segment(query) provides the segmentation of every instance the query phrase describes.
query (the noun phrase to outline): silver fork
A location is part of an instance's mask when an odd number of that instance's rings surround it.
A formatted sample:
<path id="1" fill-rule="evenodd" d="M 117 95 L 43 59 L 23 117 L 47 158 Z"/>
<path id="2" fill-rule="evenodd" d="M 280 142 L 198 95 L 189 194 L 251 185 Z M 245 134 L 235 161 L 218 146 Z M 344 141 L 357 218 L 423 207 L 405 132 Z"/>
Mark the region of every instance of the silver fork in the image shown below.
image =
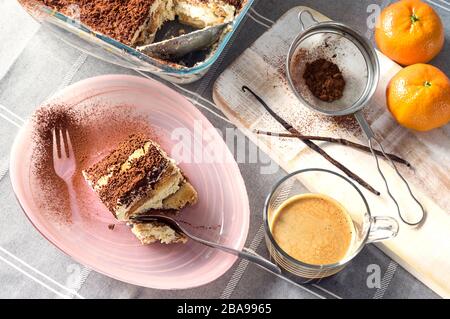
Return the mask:
<path id="1" fill-rule="evenodd" d="M 245 259 L 256 264 L 265 269 L 276 274 L 281 274 L 281 269 L 275 264 L 266 259 L 259 255 L 255 252 L 245 247 L 241 250 L 237 250 L 233 248 L 226 246 L 200 238 L 196 236 L 191 233 L 178 222 L 174 219 L 170 217 L 163 215 L 143 215 L 137 216 L 131 218 L 132 221 L 145 223 L 152 222 L 156 221 L 168 225 L 178 232 L 183 234 L 192 240 L 212 248 L 218 249 L 227 253 L 235 255 L 243 259 Z"/>
<path id="2" fill-rule="evenodd" d="M 67 130 L 55 128 L 52 132 L 53 136 L 53 164 L 55 173 L 66 183 L 69 196 L 70 206 L 72 217 L 72 222 L 74 223 L 80 220 L 76 203 L 76 200 L 73 182 L 73 178 L 76 168 L 76 162 L 70 136 Z"/>

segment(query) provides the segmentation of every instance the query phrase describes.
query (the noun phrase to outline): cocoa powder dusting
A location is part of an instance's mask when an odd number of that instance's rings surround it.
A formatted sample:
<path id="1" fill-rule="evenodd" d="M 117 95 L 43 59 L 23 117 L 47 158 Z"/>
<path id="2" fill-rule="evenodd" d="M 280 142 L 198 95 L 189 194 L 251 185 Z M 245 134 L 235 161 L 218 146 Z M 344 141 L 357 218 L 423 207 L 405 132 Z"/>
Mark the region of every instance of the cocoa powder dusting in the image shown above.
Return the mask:
<path id="1" fill-rule="evenodd" d="M 147 118 L 130 115 L 132 106 L 91 105 L 87 107 L 75 107 L 59 104 L 41 106 L 35 113 L 32 119 L 33 127 L 32 139 L 33 143 L 30 181 L 36 191 L 33 196 L 41 211 L 45 214 L 47 218 L 59 225 L 71 223 L 71 213 L 68 189 L 65 182 L 55 173 L 53 166 L 53 141 L 52 132 L 55 128 L 68 130 L 75 155 L 76 169 L 72 179 L 78 207 L 84 213 L 83 218 L 89 218 L 98 213 L 91 210 L 92 191 L 86 183 L 82 175 L 82 171 L 106 155 L 121 141 L 131 134 L 138 134 L 142 133 L 157 141 L 154 130 L 150 126 Z"/>
<path id="2" fill-rule="evenodd" d="M 33 135 L 34 145 L 32 163 L 32 172 L 38 178 L 34 181 L 36 185 L 42 192 L 38 199 L 39 205 L 44 211 L 52 213 L 59 222 L 70 221 L 69 209 L 70 205 L 68 201 L 69 196 L 66 183 L 60 178 L 56 174 L 53 168 L 53 156 L 52 152 L 53 146 L 53 129 L 67 129 L 71 135 L 78 130 L 79 122 L 71 108 L 64 105 L 55 104 L 57 105 L 46 106 L 39 108 L 35 113 L 32 119 L 34 127 Z"/>

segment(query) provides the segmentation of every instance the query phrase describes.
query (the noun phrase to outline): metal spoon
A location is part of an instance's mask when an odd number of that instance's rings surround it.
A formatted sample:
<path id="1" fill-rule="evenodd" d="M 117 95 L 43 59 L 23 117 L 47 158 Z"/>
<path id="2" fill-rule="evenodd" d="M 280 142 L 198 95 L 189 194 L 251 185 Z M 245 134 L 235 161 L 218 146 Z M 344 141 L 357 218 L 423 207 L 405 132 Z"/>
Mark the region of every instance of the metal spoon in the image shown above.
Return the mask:
<path id="1" fill-rule="evenodd" d="M 161 215 L 147 215 L 143 216 L 136 216 L 131 218 L 132 221 L 141 222 L 160 222 L 165 224 L 171 227 L 176 231 L 180 233 L 197 242 L 210 247 L 215 248 L 234 255 L 247 260 L 254 263 L 267 270 L 276 274 L 281 274 L 281 269 L 275 264 L 267 260 L 256 253 L 249 249 L 244 247 L 242 251 L 231 248 L 227 246 L 222 245 L 199 238 L 195 236 L 190 233 L 184 228 L 175 220 L 167 216 Z"/>
<path id="2" fill-rule="evenodd" d="M 143 46 L 137 47 L 137 50 L 152 57 L 165 59 L 172 58 L 179 58 L 191 52 L 206 48 L 210 46 L 219 39 L 224 29 L 232 23 L 228 22 L 209 27 L 208 27 L 192 32 L 174 38 Z"/>

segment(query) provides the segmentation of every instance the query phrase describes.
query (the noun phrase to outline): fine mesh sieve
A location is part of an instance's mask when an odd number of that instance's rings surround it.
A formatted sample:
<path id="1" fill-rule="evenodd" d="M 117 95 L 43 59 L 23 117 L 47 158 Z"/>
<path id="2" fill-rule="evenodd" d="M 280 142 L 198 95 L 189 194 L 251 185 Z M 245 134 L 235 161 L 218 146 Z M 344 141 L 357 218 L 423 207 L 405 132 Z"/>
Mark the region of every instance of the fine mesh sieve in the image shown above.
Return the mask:
<path id="1" fill-rule="evenodd" d="M 395 204 L 400 218 L 405 223 L 412 226 L 420 224 L 425 216 L 425 211 L 422 205 L 413 194 L 407 181 L 400 173 L 394 163 L 386 154 L 381 143 L 376 138 L 372 130 L 362 114 L 362 110 L 369 102 L 376 90 L 378 84 L 380 67 L 375 50 L 369 41 L 352 29 L 344 24 L 331 21 L 317 22 L 308 10 L 302 10 L 299 14 L 299 20 L 303 31 L 294 39 L 287 56 L 287 77 L 294 92 L 301 102 L 312 110 L 331 116 L 339 116 L 353 114 L 367 137 L 369 146 L 376 161 L 377 169 L 385 184 L 387 192 Z M 307 86 L 303 77 L 307 64 L 320 58 L 332 62 L 338 66 L 346 82 L 342 97 L 332 102 L 325 102 L 315 97 Z M 414 201 L 421 209 L 421 218 L 416 222 L 409 222 L 402 216 L 399 205 L 390 189 L 373 148 L 373 144 L 378 144 L 380 150 L 406 186 L 409 193 Z"/>
<path id="2" fill-rule="evenodd" d="M 363 108 L 375 92 L 379 78 L 379 66 L 375 51 L 367 41 L 349 27 L 340 23 L 332 22 L 325 22 L 319 23 L 313 19 L 309 11 L 302 11 L 299 16 L 303 31 L 296 39 L 291 46 L 288 57 L 288 77 L 296 95 L 306 105 L 316 111 L 329 115 L 337 116 L 351 114 Z M 342 98 L 332 102 L 325 102 L 315 97 L 306 85 L 303 75 L 307 64 L 319 59 L 323 58 L 336 64 L 342 73 L 346 83 Z"/>
<path id="3" fill-rule="evenodd" d="M 356 105 L 363 105 L 365 99 L 366 100 L 374 79 L 369 79 L 368 62 L 362 54 L 358 47 L 351 41 L 337 32 L 329 31 L 320 32 L 309 35 L 300 41 L 296 47 L 291 64 L 291 77 L 296 90 L 300 96 L 309 107 L 326 114 L 334 115 L 338 112 L 340 115 L 352 113 Z M 307 64 L 320 58 L 323 58 L 338 65 L 346 82 L 342 98 L 331 103 L 323 101 L 315 97 L 308 88 L 303 77 Z"/>

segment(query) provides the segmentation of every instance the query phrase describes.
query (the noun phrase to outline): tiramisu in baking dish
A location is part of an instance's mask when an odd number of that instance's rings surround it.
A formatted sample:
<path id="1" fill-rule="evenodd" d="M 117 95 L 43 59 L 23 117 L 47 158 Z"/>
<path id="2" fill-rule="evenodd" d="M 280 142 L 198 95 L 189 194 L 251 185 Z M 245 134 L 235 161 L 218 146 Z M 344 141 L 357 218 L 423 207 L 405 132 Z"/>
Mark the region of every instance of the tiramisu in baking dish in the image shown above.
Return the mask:
<path id="1" fill-rule="evenodd" d="M 189 205 L 195 204 L 197 200 L 197 193 L 191 184 L 186 179 L 181 170 L 159 145 L 144 135 L 136 134 L 131 136 L 120 144 L 104 158 L 87 169 L 83 171 L 85 179 L 104 204 L 119 221 L 130 221 L 131 217 L 142 214 L 161 213 L 174 213 Z M 166 225 L 155 223 L 136 224 L 132 225 L 132 231 L 144 245 L 158 241 L 165 243 L 173 243 L 186 242 L 186 238 Z"/>
<path id="2" fill-rule="evenodd" d="M 232 21 L 240 9 L 244 0 L 94 0 L 38 0 L 52 9 L 68 16 L 78 16 L 83 24 L 96 31 L 132 47 L 152 43 L 158 29 L 167 21 L 174 20 L 177 16 L 181 23 L 200 28 L 211 26 L 226 22 Z"/>

